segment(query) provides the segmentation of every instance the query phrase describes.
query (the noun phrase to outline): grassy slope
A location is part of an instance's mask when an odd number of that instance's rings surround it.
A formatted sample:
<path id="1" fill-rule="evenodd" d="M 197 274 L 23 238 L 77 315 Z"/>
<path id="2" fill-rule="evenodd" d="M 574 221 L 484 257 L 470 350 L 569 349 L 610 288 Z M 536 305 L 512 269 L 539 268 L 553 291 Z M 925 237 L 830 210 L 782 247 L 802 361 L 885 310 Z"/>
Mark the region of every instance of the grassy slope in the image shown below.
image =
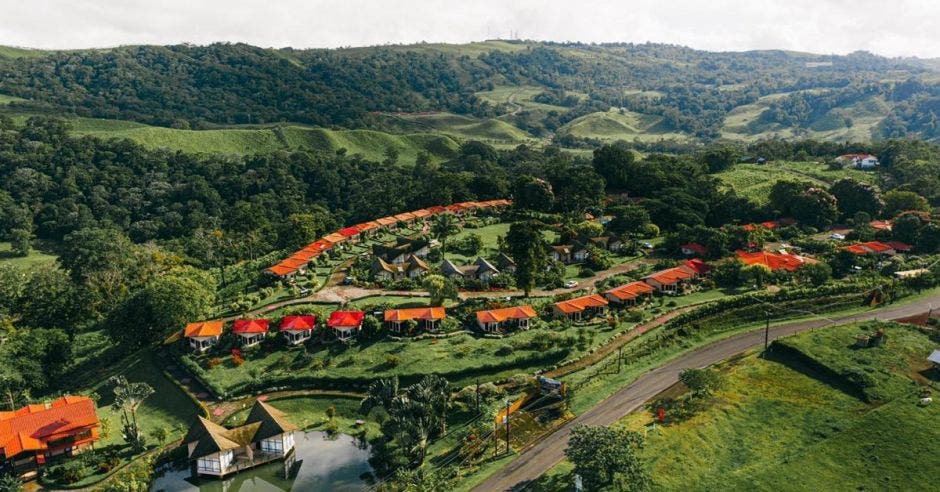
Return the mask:
<path id="1" fill-rule="evenodd" d="M 765 164 L 738 164 L 716 175 L 720 180 L 724 187 L 734 189 L 738 195 L 747 197 L 761 204 L 766 203 L 769 199 L 769 193 L 775 182 L 782 180 L 791 180 L 808 181 L 818 185 L 827 186 L 842 177 L 851 177 L 866 182 L 874 182 L 875 177 L 873 173 L 860 171 L 853 169 L 845 169 L 833 171 L 829 170 L 826 165 L 813 162 L 800 162 L 775 161 Z"/>
<path id="2" fill-rule="evenodd" d="M 888 347 L 855 351 L 848 347 L 861 330 L 854 324 L 790 337 L 787 342 L 802 347 L 829 366 L 874 364 L 881 377 L 878 384 L 897 389 L 897 399 L 875 408 L 803 372 L 805 368 L 791 361 L 786 364 L 765 360 L 753 355 L 722 365 L 724 385 L 708 403 L 708 409 L 684 421 L 653 429 L 651 412 L 641 411 L 625 417 L 618 425 L 647 433 L 646 457 L 651 466 L 656 490 L 841 490 L 877 488 L 920 490 L 931 488 L 932 472 L 940 467 L 940 456 L 922 452 L 940 437 L 940 428 L 933 424 L 940 415 L 939 406 L 916 407 L 916 388 L 908 377 L 925 367 L 924 358 L 933 344 L 928 337 L 909 327 L 897 325 L 890 328 Z M 564 463 L 539 480 L 538 490 L 564 490 L 571 485 L 570 464 Z"/>
<path id="3" fill-rule="evenodd" d="M 360 404 L 359 398 L 337 396 L 333 395 L 305 395 L 267 400 L 269 404 L 288 415 L 288 420 L 303 429 L 321 429 L 330 421 L 326 413 L 329 407 L 333 407 L 336 412 L 334 418 L 337 424 L 339 432 L 354 435 L 360 431 L 360 427 L 355 424 L 356 420 L 361 419 L 365 420 L 359 412 Z M 248 407 L 228 417 L 224 423 L 229 426 L 234 426 L 242 424 L 249 411 Z M 367 436 L 371 438 L 379 434 L 378 425 L 370 420 L 365 425 Z"/>
<path id="4" fill-rule="evenodd" d="M 576 119 L 561 127 L 558 131 L 558 135 L 571 134 L 577 137 L 592 138 L 603 140 L 635 140 L 684 139 L 688 137 L 680 133 L 666 130 L 662 128 L 662 118 L 629 111 L 610 110 L 606 112 L 598 112 L 589 114 Z"/>

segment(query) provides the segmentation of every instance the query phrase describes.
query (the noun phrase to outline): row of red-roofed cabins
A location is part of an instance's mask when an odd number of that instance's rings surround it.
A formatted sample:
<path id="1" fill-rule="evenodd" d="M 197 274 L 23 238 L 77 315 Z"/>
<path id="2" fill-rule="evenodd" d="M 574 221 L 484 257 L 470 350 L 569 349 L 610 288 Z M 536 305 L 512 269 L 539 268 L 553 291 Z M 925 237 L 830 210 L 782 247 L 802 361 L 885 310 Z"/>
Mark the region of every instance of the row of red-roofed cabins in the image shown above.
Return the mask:
<path id="1" fill-rule="evenodd" d="M 869 241 L 845 247 L 843 249 L 857 255 L 880 254 L 890 256 L 900 253 L 905 253 L 910 251 L 912 247 L 905 243 L 897 241 L 879 242 L 881 241 Z"/>
<path id="2" fill-rule="evenodd" d="M 410 212 L 406 212 L 343 228 L 325 236 L 295 253 L 290 257 L 267 269 L 266 272 L 282 278 L 291 278 L 298 273 L 303 274 L 311 261 L 327 250 L 339 245 L 357 243 L 366 237 L 370 237 L 383 229 L 390 230 L 395 230 L 400 222 L 410 226 L 417 221 L 423 222 L 435 215 L 450 213 L 461 216 L 476 209 L 493 208 L 503 208 L 511 205 L 511 201 L 502 199 L 477 202 L 462 202 L 446 206 L 436 206 Z"/>
<path id="3" fill-rule="evenodd" d="M 189 341 L 190 346 L 194 351 L 203 352 L 217 343 L 223 331 L 224 322 L 220 320 L 190 323 L 186 326 L 183 334 Z M 316 328 L 316 315 L 294 315 L 282 317 L 279 329 L 290 345 L 296 345 L 312 338 L 313 332 Z M 263 341 L 269 331 L 270 322 L 266 319 L 238 319 L 233 322 L 233 333 L 239 337 L 241 347 L 251 347 Z M 348 340 L 360 330 L 364 313 L 360 311 L 334 311 L 327 322 L 327 326 L 332 329 L 339 340 Z"/>

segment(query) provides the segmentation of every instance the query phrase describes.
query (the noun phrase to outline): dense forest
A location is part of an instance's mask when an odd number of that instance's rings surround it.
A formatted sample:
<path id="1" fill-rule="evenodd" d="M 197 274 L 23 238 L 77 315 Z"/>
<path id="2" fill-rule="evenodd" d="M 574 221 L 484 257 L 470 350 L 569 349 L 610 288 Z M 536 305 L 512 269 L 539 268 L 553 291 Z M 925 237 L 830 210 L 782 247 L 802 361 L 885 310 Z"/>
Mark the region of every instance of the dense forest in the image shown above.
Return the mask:
<path id="1" fill-rule="evenodd" d="M 474 94 L 498 86 L 533 86 L 546 88 L 539 99 L 562 108 L 526 122 L 526 114 L 517 114 L 517 125 L 533 133 L 548 132 L 581 115 L 614 107 L 662 117 L 669 128 L 707 140 L 718 138 L 723 121 L 730 111 L 770 94 L 791 93 L 762 116 L 767 121 L 795 127 L 810 125 L 813 115 L 869 95 L 882 95 L 893 104 L 881 131 L 885 137 L 936 137 L 940 87 L 924 76 L 932 73 L 926 64 L 914 59 L 889 59 L 863 53 L 840 56 L 817 56 L 779 51 L 712 53 L 659 44 L 565 44 L 517 42 L 479 53 L 448 47 L 418 45 L 329 50 L 264 49 L 242 44 L 216 44 L 208 46 L 132 46 L 101 50 L 64 51 L 19 58 L 0 58 L 0 93 L 25 98 L 14 105 L 25 110 L 52 110 L 86 116 L 126 119 L 179 128 L 201 128 L 221 124 L 254 124 L 289 121 L 326 126 L 365 127 L 378 125 L 373 112 L 445 111 L 488 117 L 505 111 Z M 806 62 L 824 62 L 830 65 L 810 65 Z"/>

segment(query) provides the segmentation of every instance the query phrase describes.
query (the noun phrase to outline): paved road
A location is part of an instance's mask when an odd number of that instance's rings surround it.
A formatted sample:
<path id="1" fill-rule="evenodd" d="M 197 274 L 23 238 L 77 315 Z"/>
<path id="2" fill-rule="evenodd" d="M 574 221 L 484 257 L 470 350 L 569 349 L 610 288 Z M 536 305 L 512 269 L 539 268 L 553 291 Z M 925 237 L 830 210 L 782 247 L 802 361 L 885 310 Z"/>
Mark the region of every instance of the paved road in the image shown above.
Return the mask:
<path id="1" fill-rule="evenodd" d="M 678 381 L 678 373 L 684 369 L 705 367 L 764 344 L 764 331 L 760 329 L 731 337 L 711 344 L 684 355 L 643 375 L 630 385 L 616 393 L 593 408 L 572 420 L 522 454 L 488 479 L 476 487 L 475 491 L 523 490 L 529 482 L 537 478 L 563 459 L 571 429 L 577 424 L 598 425 L 611 425 Z M 898 319 L 917 315 L 925 312 L 932 307 L 940 305 L 940 294 L 933 295 L 908 304 L 887 307 L 833 320 L 838 323 L 876 319 Z M 771 327 L 769 338 L 773 339 L 833 324 L 828 320 L 813 320 L 790 323 Z"/>

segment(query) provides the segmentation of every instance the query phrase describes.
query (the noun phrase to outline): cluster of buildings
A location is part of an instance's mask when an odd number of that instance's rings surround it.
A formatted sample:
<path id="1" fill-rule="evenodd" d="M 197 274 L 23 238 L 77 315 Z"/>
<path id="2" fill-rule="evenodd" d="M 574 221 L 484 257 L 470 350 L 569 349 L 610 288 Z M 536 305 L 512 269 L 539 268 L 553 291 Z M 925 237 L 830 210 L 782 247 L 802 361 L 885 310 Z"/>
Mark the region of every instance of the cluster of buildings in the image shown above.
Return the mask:
<path id="1" fill-rule="evenodd" d="M 27 479 L 35 478 L 40 467 L 46 464 L 48 460 L 58 456 L 74 456 L 91 447 L 99 438 L 100 421 L 96 413 L 96 407 L 93 399 L 83 396 L 64 396 L 48 403 L 28 405 L 13 411 L 0 412 L 0 475 L 10 474 Z"/>
<path id="2" fill-rule="evenodd" d="M 838 157 L 837 160 L 851 165 L 859 169 L 866 170 L 874 169 L 880 165 L 878 157 L 870 154 L 846 154 Z"/>
<path id="3" fill-rule="evenodd" d="M 678 295 L 687 291 L 695 281 L 707 275 L 712 268 L 700 259 L 696 258 L 684 262 L 675 267 L 659 271 L 646 276 L 640 281 L 635 281 L 612 288 L 602 294 L 592 294 L 553 303 L 553 314 L 555 318 L 579 321 L 603 315 L 610 304 L 625 307 L 643 304 L 651 298 L 655 291 L 665 295 Z"/>
<path id="4" fill-rule="evenodd" d="M 434 216 L 444 214 L 452 214 L 458 216 L 463 216 L 482 209 L 500 209 L 512 205 L 510 200 L 502 199 L 476 202 L 462 202 L 444 206 L 437 206 L 394 215 L 347 227 L 326 235 L 301 249 L 288 258 L 264 271 L 279 278 L 291 278 L 299 273 L 304 273 L 310 262 L 318 257 L 326 251 L 341 245 L 359 243 L 363 238 L 372 236 L 382 231 L 394 231 L 400 226 L 410 227 L 418 223 L 424 223 Z M 392 264 L 396 261 L 386 261 Z"/>
<path id="5" fill-rule="evenodd" d="M 602 236 L 591 238 L 584 242 L 576 241 L 569 244 L 554 245 L 550 247 L 548 252 L 550 259 L 566 264 L 580 263 L 586 261 L 590 256 L 589 246 L 593 246 L 599 249 L 606 250 L 613 252 L 618 252 L 623 249 L 624 245 L 622 240 L 613 236 Z"/>
<path id="6" fill-rule="evenodd" d="M 905 243 L 897 241 L 879 242 L 881 241 L 868 241 L 844 247 L 843 249 L 857 255 L 862 256 L 872 254 L 877 254 L 889 256 L 893 256 L 900 253 L 906 253 L 911 251 L 912 247 Z"/>

